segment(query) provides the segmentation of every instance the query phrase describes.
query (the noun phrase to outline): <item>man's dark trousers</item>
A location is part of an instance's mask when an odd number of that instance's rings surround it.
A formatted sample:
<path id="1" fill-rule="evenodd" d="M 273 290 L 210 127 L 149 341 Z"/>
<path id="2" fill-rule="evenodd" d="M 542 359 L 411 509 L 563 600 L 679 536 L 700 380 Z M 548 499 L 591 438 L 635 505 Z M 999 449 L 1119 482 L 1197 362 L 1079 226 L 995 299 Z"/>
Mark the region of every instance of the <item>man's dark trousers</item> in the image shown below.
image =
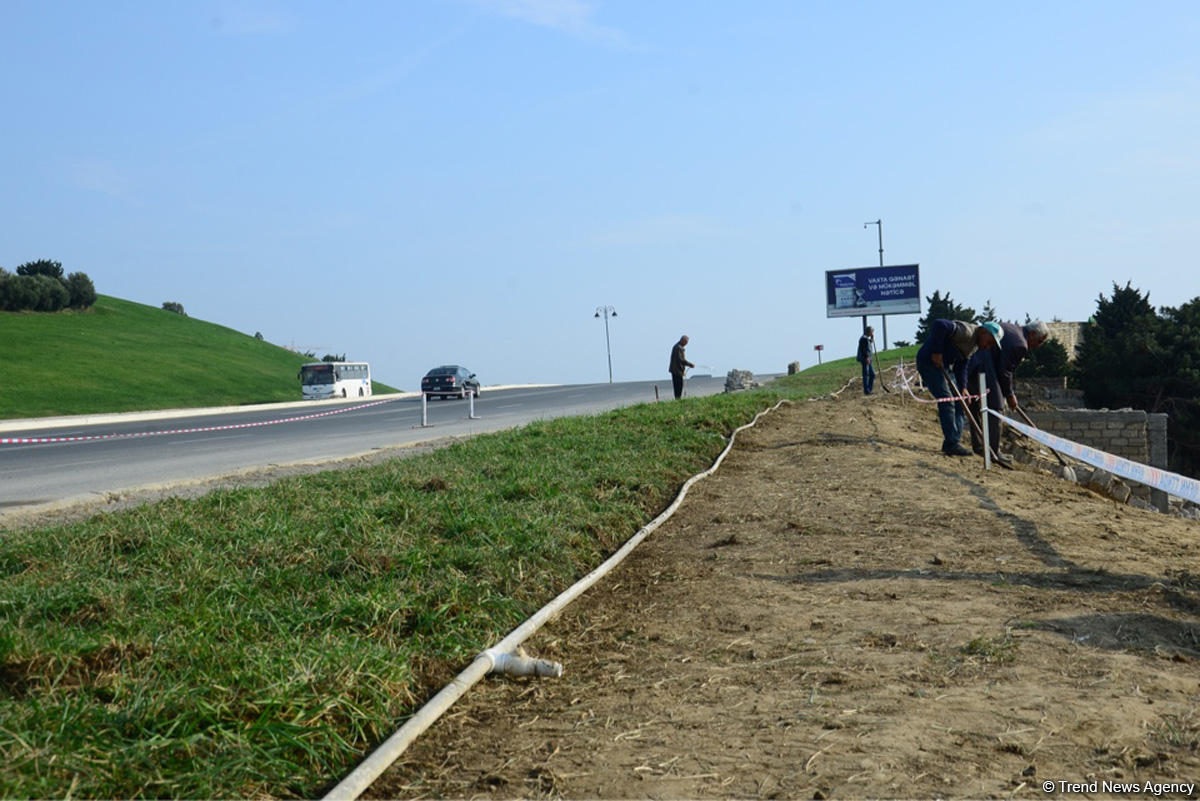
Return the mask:
<path id="1" fill-rule="evenodd" d="M 680 399 L 682 395 L 684 383 L 684 376 L 681 374 L 672 373 L 672 378 L 674 394 L 675 399 Z"/>

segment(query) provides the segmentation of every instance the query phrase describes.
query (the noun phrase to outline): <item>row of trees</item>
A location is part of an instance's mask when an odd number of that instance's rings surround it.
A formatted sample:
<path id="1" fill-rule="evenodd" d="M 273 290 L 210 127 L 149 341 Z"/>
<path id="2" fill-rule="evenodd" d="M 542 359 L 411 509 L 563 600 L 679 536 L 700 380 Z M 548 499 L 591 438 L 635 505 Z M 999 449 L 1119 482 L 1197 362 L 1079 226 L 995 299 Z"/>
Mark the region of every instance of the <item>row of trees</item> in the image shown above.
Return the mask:
<path id="1" fill-rule="evenodd" d="M 39 260 L 19 265 L 15 275 L 0 267 L 0 309 L 8 311 L 25 311 L 54 312 L 66 308 L 82 309 L 92 306 L 97 298 L 93 281 L 83 272 L 74 272 L 64 277 L 62 263 L 49 260 Z"/>

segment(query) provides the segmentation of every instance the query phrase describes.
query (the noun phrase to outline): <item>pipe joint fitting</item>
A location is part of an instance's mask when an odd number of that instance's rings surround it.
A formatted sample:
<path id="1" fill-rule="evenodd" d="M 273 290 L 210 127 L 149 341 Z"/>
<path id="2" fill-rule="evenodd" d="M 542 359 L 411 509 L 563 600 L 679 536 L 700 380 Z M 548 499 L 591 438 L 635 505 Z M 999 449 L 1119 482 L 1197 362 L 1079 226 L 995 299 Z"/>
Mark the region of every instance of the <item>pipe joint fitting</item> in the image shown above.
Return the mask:
<path id="1" fill-rule="evenodd" d="M 532 658 L 515 653 L 503 652 L 493 648 L 485 650 L 482 654 L 488 658 L 492 666 L 489 673 L 496 673 L 513 676 L 561 677 L 563 670 L 562 663 Z"/>

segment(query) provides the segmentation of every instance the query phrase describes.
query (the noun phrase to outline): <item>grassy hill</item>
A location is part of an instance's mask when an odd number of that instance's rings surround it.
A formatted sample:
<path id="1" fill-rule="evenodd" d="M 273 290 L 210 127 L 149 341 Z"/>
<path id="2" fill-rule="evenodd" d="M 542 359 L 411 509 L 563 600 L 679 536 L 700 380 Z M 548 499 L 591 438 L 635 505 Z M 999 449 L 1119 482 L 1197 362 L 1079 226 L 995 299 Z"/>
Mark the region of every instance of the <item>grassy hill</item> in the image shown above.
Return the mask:
<path id="1" fill-rule="evenodd" d="M 309 358 L 228 328 L 137 303 L 100 295 L 91 310 L 54 313 L 0 312 L 0 419 L 171 408 L 183 408 L 300 400 L 297 368 Z M 393 388 L 375 382 L 374 392 L 391 392 Z"/>

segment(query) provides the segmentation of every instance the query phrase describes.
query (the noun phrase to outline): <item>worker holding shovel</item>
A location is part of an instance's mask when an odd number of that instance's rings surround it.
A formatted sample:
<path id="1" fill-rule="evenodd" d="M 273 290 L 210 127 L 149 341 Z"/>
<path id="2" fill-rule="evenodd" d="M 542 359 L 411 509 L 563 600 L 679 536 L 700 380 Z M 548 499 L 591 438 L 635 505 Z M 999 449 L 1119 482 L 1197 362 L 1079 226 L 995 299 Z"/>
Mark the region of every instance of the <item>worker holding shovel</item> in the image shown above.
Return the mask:
<path id="1" fill-rule="evenodd" d="M 938 415 L 943 434 L 942 453 L 953 456 L 968 456 L 972 453 L 960 443 L 966 413 L 962 403 L 958 402 L 948 379 L 949 371 L 954 373 L 956 386 L 966 388 L 966 369 L 969 358 L 979 348 L 992 348 L 1002 340 L 1003 332 L 996 322 L 987 322 L 980 325 L 956 320 L 936 319 L 931 323 L 926 340 L 917 353 L 917 368 L 925 385 L 938 401 Z"/>

